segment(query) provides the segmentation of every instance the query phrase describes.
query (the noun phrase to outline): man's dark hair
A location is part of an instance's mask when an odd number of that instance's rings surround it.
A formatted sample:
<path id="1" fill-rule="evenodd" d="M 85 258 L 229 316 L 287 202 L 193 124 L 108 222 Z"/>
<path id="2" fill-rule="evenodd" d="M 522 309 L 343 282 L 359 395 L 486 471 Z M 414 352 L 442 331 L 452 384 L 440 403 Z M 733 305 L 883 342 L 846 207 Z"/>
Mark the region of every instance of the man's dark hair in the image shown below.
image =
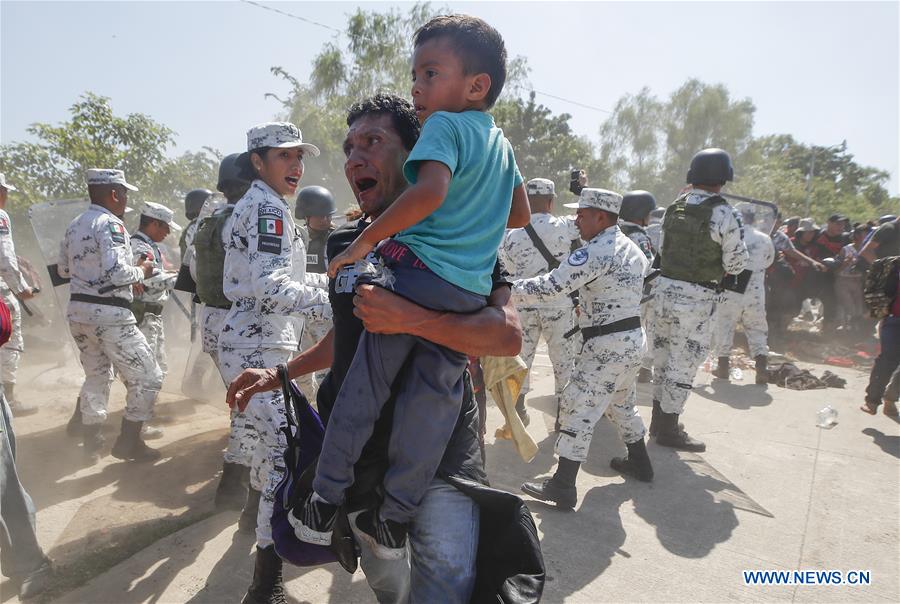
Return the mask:
<path id="1" fill-rule="evenodd" d="M 503 39 L 499 32 L 480 18 L 467 15 L 446 15 L 435 17 L 418 29 L 414 38 L 414 46 L 418 47 L 428 41 L 439 38 L 448 38 L 462 63 L 463 71 L 467 75 L 486 73 L 490 76 L 491 84 L 485 99 L 486 108 L 492 108 L 504 86 L 507 74 L 506 64 L 507 54 Z"/>
<path id="2" fill-rule="evenodd" d="M 410 102 L 396 95 L 387 93 L 378 93 L 373 96 L 360 102 L 355 103 L 350 107 L 347 118 L 347 127 L 352 126 L 355 121 L 367 115 L 389 115 L 405 149 L 408 151 L 412 149 L 418 139 L 420 131 L 420 125 L 413 106 Z"/>
<path id="3" fill-rule="evenodd" d="M 157 219 L 141 214 L 139 220 L 139 224 L 138 229 L 142 230 L 155 222 L 164 222 Z"/>

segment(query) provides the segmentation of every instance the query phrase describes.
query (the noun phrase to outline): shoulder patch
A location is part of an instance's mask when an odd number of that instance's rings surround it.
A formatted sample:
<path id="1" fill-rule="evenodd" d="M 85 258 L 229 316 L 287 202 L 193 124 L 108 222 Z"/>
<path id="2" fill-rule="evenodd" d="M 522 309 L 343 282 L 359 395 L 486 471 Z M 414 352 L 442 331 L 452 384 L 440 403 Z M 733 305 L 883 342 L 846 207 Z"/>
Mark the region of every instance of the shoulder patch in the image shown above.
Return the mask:
<path id="1" fill-rule="evenodd" d="M 124 225 L 111 221 L 109 223 L 109 229 L 112 240 L 116 243 L 124 244 L 126 240 L 126 233 Z"/>
<path id="2" fill-rule="evenodd" d="M 257 251 L 273 254 L 282 254 L 282 240 L 280 236 L 268 235 L 259 235 L 258 240 Z"/>
<path id="3" fill-rule="evenodd" d="M 4 235 L 8 235 L 10 232 L 10 227 L 8 219 L 4 216 L 0 216 L 0 234 Z"/>
<path id="4" fill-rule="evenodd" d="M 261 216 L 258 221 L 258 230 L 261 235 L 273 235 L 279 237 L 283 234 L 283 222 L 280 218 Z"/>
<path id="5" fill-rule="evenodd" d="M 262 217 L 265 216 L 269 216 L 274 217 L 279 219 L 283 219 L 283 213 L 282 209 L 274 206 L 268 205 L 261 205 L 258 209 L 258 216 Z"/>
<path id="6" fill-rule="evenodd" d="M 580 248 L 569 255 L 567 262 L 572 266 L 580 266 L 586 263 L 589 257 L 589 252 L 588 254 L 587 248 Z"/>

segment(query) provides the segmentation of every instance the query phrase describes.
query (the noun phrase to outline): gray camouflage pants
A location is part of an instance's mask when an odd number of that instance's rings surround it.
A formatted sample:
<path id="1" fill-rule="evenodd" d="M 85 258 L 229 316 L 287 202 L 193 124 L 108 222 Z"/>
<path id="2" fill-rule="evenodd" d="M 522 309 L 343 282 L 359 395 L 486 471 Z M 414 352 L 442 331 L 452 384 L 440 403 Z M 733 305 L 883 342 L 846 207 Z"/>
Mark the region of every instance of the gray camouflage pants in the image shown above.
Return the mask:
<path id="1" fill-rule="evenodd" d="M 244 415 L 254 427 L 259 439 L 252 457 L 250 480 L 251 487 L 262 492 L 257 520 L 257 545 L 264 548 L 272 544 L 271 523 L 275 490 L 285 471 L 283 456 L 287 443 L 281 429 L 287 426 L 284 398 L 280 388 L 274 391 L 257 394 L 250 401 L 245 410 Z M 292 351 L 284 349 L 264 349 L 232 348 L 219 342 L 220 370 L 228 384 L 246 368 L 265 368 L 288 362 Z"/>
<path id="2" fill-rule="evenodd" d="M 715 292 L 692 283 L 660 277 L 656 286 L 655 319 L 653 330 L 654 374 L 654 399 L 660 401 L 663 412 L 681 414 L 692 387 L 692 383 L 698 369 L 707 356 L 710 346 L 712 320 L 715 307 Z"/>
<path id="3" fill-rule="evenodd" d="M 325 337 L 333 324 L 331 319 L 324 320 L 314 315 L 314 317 L 305 319 L 300 342 L 300 350 L 306 350 Z M 316 372 L 314 373 L 306 374 L 295 380 L 298 386 L 311 404 L 315 404 L 316 400 L 316 394 L 319 383 L 324 376 L 324 372 Z"/>
<path id="4" fill-rule="evenodd" d="M 554 371 L 556 397 L 559 402 L 563 390 L 570 377 L 577 346 L 581 344 L 578 332 L 567 339 L 563 335 L 575 325 L 575 314 L 572 305 L 562 307 L 525 307 L 517 309 L 522 327 L 522 347 L 520 356 L 527 366 L 529 370 L 521 391 L 523 395 L 530 391 L 530 373 L 539 339 L 543 335 L 547 343 L 549 357 Z"/>
<path id="5" fill-rule="evenodd" d="M 135 324 L 117 325 L 96 325 L 70 321 L 70 330 L 80 353 L 80 359 L 85 375 L 85 380 L 79 395 L 83 424 L 100 424 L 106 421 L 110 386 L 113 379 L 113 366 L 118 373 L 127 388 L 125 419 L 138 422 L 149 421 L 153 416 L 153 410 L 164 378 L 154 355 L 144 336 Z"/>
<path id="6" fill-rule="evenodd" d="M 146 313 L 139 327 L 140 330 L 144 335 L 159 365 L 164 379 L 168 372 L 167 358 L 165 351 L 165 337 L 162 317 L 156 314 Z"/>
<path id="7" fill-rule="evenodd" d="M 638 431 L 643 439 L 643 424 L 634 405 L 634 386 L 644 344 L 644 333 L 641 328 L 592 338 L 585 341 L 581 353 L 577 355 L 571 377 L 563 392 L 560 413 L 561 429 L 554 448 L 558 456 L 581 462 L 586 460 L 595 425 L 604 414 L 614 408 L 619 409 L 609 414 L 621 416 L 623 423 L 621 427 L 617 424 L 620 434 L 626 442 L 635 442 Z M 632 427 L 639 421 L 640 428 Z"/>
<path id="8" fill-rule="evenodd" d="M 721 302 L 716 304 L 715 317 L 715 328 L 713 336 L 712 351 L 719 357 L 729 356 L 733 343 L 734 334 L 737 323 L 740 322 L 747 338 L 751 358 L 761 355 L 768 355 L 767 337 L 768 333 L 765 304 L 764 273 L 760 271 L 753 274 L 747 289 L 743 295 L 735 292 L 725 291 Z"/>

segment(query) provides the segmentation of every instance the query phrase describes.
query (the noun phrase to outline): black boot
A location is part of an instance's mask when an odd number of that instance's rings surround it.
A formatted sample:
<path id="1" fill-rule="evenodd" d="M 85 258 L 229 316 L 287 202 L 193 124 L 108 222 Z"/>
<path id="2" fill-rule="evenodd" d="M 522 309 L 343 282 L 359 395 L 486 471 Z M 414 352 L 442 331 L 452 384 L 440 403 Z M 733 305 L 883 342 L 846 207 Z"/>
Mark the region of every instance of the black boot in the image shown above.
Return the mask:
<path id="1" fill-rule="evenodd" d="M 250 487 L 247 491 L 247 497 L 238 524 L 238 530 L 243 533 L 254 533 L 257 525 L 257 519 L 259 508 L 261 492 Z"/>
<path id="2" fill-rule="evenodd" d="M 282 561 L 275 551 L 274 546 L 263 548 L 257 547 L 257 552 L 254 570 L 254 575 L 250 586 L 240 604 L 287 604 L 282 575 Z"/>
<path id="3" fill-rule="evenodd" d="M 652 382 L 652 375 L 653 377 L 652 369 L 641 367 L 638 374 L 637 379 L 637 383 L 648 383 Z"/>
<path id="4" fill-rule="evenodd" d="M 755 370 L 756 374 L 755 383 L 759 385 L 768 385 L 767 355 L 759 355 L 755 357 Z"/>
<path id="5" fill-rule="evenodd" d="M 648 432 L 651 437 L 655 436 L 658 434 L 660 422 L 659 417 L 661 410 L 660 401 L 654 399 L 652 405 L 652 410 L 651 421 Z"/>
<path id="6" fill-rule="evenodd" d="M 76 399 L 76 405 L 72 416 L 68 422 L 66 429 L 67 435 L 75 437 L 80 435 L 83 427 L 82 418 L 82 413 L 80 409 L 80 399 Z"/>
<path id="7" fill-rule="evenodd" d="M 158 460 L 161 456 L 160 452 L 147 446 L 141 438 L 141 429 L 144 422 L 136 421 L 131 421 L 123 418 L 120 434 L 113 446 L 111 454 L 118 459 L 136 461 L 153 461 Z"/>
<path id="8" fill-rule="evenodd" d="M 660 410 L 660 428 L 656 437 L 656 442 L 658 445 L 670 447 L 680 450 L 696 452 L 704 452 L 706 448 L 704 443 L 689 436 L 678 421 L 678 414 L 674 413 L 665 413 Z"/>
<path id="9" fill-rule="evenodd" d="M 723 357 L 719 356 L 718 359 L 718 363 L 716 369 L 713 370 L 712 373 L 715 377 L 725 380 L 729 380 L 730 372 L 730 357 L 726 356 Z"/>
<path id="10" fill-rule="evenodd" d="M 530 423 L 530 418 L 526 407 L 525 406 L 525 394 L 520 394 L 517 400 L 515 407 L 516 413 L 518 414 L 523 426 L 527 427 Z"/>
<path id="11" fill-rule="evenodd" d="M 613 469 L 624 475 L 629 475 L 642 481 L 647 482 L 652 481 L 653 475 L 653 469 L 646 448 L 644 440 L 642 439 L 633 443 L 626 443 L 628 454 L 624 457 L 616 457 L 611 460 L 610 465 Z"/>
<path id="12" fill-rule="evenodd" d="M 234 463 L 224 462 L 222 475 L 215 494 L 214 504 L 216 511 L 231 510 L 242 510 L 247 494 L 247 488 L 243 482 L 244 471 L 249 469 L 239 464 Z"/>
<path id="13" fill-rule="evenodd" d="M 552 478 L 539 482 L 526 482 L 520 487 L 523 492 L 537 499 L 544 501 L 552 501 L 562 508 L 573 509 L 577 502 L 577 492 L 575 484 L 575 478 L 581 463 L 564 458 L 560 458 L 556 472 Z"/>
<path id="14" fill-rule="evenodd" d="M 81 430 L 83 442 L 83 450 L 86 461 L 90 463 L 95 463 L 99 461 L 101 457 L 101 452 L 105 444 L 105 440 L 102 434 L 102 424 L 91 424 L 89 425 L 84 425 Z"/>

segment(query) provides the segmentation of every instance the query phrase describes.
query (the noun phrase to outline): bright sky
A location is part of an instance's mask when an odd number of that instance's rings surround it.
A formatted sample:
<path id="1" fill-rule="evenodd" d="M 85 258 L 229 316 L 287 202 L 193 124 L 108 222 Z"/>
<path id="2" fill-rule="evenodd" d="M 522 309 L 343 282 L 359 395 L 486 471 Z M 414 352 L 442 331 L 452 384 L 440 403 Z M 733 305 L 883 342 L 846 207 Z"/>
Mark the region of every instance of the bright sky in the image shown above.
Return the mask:
<path id="1" fill-rule="evenodd" d="M 645 85 L 663 98 L 690 77 L 727 86 L 735 98 L 751 97 L 757 108 L 754 134 L 790 133 L 802 142 L 828 146 L 845 140 L 858 161 L 891 172 L 890 193 L 900 192 L 900 130 L 898 88 L 900 76 L 900 4 L 893 2 L 514 2 L 446 3 L 452 10 L 481 16 L 500 30 L 510 54 L 528 57 L 534 89 L 603 109 L 611 109 L 623 94 L 636 92 Z M 271 120 L 281 107 L 264 93 L 284 94 L 289 86 L 269 73 L 270 66 L 281 66 L 303 81 L 308 77 L 312 58 L 335 32 L 238 2 L 18 2 L 0 1 L 0 142 L 25 140 L 27 124 L 37 121 L 56 123 L 67 118 L 67 109 L 85 90 L 111 97 L 115 113 L 143 112 L 178 132 L 178 153 L 208 145 L 226 153 L 244 150 L 246 130 L 255 123 Z M 359 3 L 267 2 L 272 6 L 339 29 Z M 539 95 L 538 100 L 555 111 L 572 113 L 574 130 L 596 141 L 600 124 L 608 114 Z M 369 10 L 411 4 L 364 3 Z"/>

